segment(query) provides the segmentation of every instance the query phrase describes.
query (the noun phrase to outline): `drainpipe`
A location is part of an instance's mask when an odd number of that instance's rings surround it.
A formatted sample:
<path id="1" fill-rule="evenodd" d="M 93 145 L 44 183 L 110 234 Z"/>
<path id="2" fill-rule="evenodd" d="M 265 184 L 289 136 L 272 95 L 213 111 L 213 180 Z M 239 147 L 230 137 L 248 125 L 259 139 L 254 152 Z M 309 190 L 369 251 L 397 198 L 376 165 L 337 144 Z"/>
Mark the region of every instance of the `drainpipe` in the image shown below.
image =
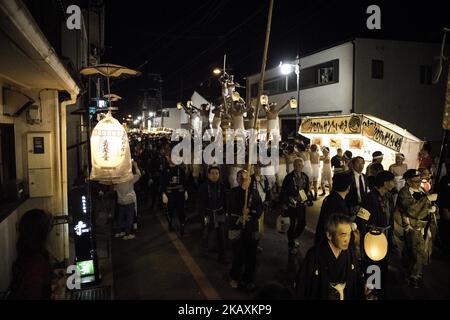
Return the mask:
<path id="1" fill-rule="evenodd" d="M 61 146 L 60 150 L 61 158 L 61 184 L 62 200 L 61 198 L 63 212 L 68 215 L 68 191 L 67 168 L 67 118 L 66 120 L 67 114 L 67 106 L 72 105 L 77 103 L 77 94 L 72 92 L 70 95 L 70 99 L 61 102 L 60 113 L 60 136 Z M 69 257 L 69 239 L 68 224 L 63 224 L 64 230 L 63 234 L 64 240 L 64 258 L 66 261 Z"/>

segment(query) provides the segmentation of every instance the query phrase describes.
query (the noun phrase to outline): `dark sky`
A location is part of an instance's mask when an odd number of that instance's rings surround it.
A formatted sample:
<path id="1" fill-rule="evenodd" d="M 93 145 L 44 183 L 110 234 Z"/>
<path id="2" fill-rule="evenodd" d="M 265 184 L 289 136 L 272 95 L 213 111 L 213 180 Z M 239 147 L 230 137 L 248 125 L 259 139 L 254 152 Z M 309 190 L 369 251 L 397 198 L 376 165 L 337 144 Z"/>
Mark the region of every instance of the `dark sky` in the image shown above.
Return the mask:
<path id="1" fill-rule="evenodd" d="M 217 96 L 221 95 L 215 79 L 211 77 L 211 69 L 222 65 L 223 55 L 227 54 L 227 65 L 239 83 L 245 84 L 244 76 L 260 72 L 269 0 L 226 0 L 184 1 L 130 0 L 124 1 L 106 0 L 106 50 L 103 61 L 138 69 L 144 73 L 160 73 L 163 80 L 163 99 L 168 101 L 188 100 L 194 90 Z M 421 41 L 441 42 L 443 25 L 450 27 L 450 6 L 443 1 L 429 1 L 417 3 L 410 1 L 371 1 L 275 0 L 269 49 L 268 68 L 278 65 L 281 60 L 294 59 L 298 51 L 303 54 L 355 36 Z M 134 79 L 120 80 L 113 83 L 113 91 L 124 97 L 124 104 L 130 109 L 136 108 L 141 89 L 156 84 L 143 77 Z M 374 31 L 366 29 L 367 8 L 372 3 L 381 7 L 381 30 Z"/>

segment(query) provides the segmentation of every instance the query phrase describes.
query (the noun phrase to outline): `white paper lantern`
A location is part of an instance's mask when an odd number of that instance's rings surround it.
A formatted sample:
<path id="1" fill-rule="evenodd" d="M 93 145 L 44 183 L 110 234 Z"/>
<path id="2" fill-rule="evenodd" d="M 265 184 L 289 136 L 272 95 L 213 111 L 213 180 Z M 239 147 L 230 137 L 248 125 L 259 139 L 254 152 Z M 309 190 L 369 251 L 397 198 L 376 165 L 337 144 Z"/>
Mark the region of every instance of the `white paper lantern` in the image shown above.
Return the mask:
<path id="1" fill-rule="evenodd" d="M 130 179 L 132 174 L 131 167 L 131 158 L 127 133 L 118 120 L 114 119 L 109 112 L 105 118 L 98 123 L 93 130 L 91 137 L 91 153 L 92 165 L 91 180 L 110 181 L 118 183 Z"/>
<path id="2" fill-rule="evenodd" d="M 364 242 L 364 249 L 367 256 L 373 261 L 379 261 L 383 259 L 386 255 L 388 251 L 388 242 L 386 236 L 381 230 L 375 229 L 369 232 L 365 235 Z"/>

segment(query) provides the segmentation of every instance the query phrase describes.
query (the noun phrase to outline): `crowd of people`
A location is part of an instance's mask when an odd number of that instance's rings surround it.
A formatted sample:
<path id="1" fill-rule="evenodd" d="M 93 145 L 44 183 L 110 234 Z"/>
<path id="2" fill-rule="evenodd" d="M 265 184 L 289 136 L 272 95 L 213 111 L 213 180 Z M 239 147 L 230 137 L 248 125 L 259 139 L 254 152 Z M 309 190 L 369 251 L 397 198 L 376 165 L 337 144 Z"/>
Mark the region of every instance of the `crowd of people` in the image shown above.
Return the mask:
<path id="1" fill-rule="evenodd" d="M 383 167 L 383 154 L 379 151 L 372 152 L 372 160 L 367 166 L 364 158 L 340 149 L 331 157 L 329 148 L 299 143 L 292 149 L 293 170 L 285 176 L 280 187 L 261 173 L 260 163 L 253 166 L 253 173 L 242 169 L 237 172 L 236 179 L 237 186 L 233 188 L 228 181 L 224 165 L 205 166 L 175 165 L 170 158 L 171 144 L 163 139 L 144 139 L 132 141 L 132 153 L 142 172 L 140 188 L 145 195 L 152 195 L 152 208 L 156 205 L 166 210 L 169 230 L 175 232 L 174 219 L 178 220 L 178 232 L 183 237 L 186 221 L 186 202 L 191 195 L 196 195 L 192 201 L 203 222 L 203 246 L 209 249 L 214 248 L 219 261 L 227 263 L 226 254 L 227 242 L 231 248 L 232 258 L 230 273 L 230 287 L 235 288 L 242 287 L 252 291 L 254 287 L 257 253 L 263 250 L 259 245 L 264 226 L 264 215 L 275 213 L 289 218 L 289 227 L 286 232 L 289 255 L 299 254 L 299 239 L 306 227 L 306 212 L 320 196 L 326 196 L 322 203 L 314 241 L 315 245 L 306 255 L 298 274 L 297 293 L 299 297 L 320 299 L 364 297 L 368 290 L 364 290 L 364 267 L 370 262 L 362 249 L 364 236 L 374 228 L 381 229 L 389 241 L 389 254 L 378 264 L 383 272 L 383 289 L 377 295 L 383 297 L 385 293 L 389 256 L 394 252 L 401 252 L 407 283 L 411 286 L 417 288 L 423 285 L 423 266 L 429 262 L 434 235 L 436 231 L 436 202 L 446 203 L 432 191 L 434 164 L 426 144 L 419 156 L 417 168 L 407 168 L 404 154 L 396 153 L 396 161 L 388 169 Z M 326 286 L 326 283 L 352 283 L 339 293 L 338 286 Z M 318 280 L 308 283 L 304 278 Z M 322 273 L 332 269 L 331 275 Z M 444 225 L 449 221 L 444 217 Z"/>
<path id="2" fill-rule="evenodd" d="M 441 231 L 440 243 L 444 249 L 449 244 L 449 177 L 446 173 L 440 181 L 439 188 L 433 188 L 435 168 L 427 147 L 420 153 L 418 168 L 408 168 L 404 162 L 405 156 L 399 153 L 394 164 L 385 170 L 382 164 L 383 153 L 374 151 L 372 161 L 367 167 L 365 159 L 337 148 L 337 154 L 332 157 L 328 147 L 319 148 L 315 145 L 309 146 L 299 143 L 294 150 L 293 170 L 285 176 L 280 187 L 262 173 L 262 164 L 254 164 L 252 173 L 242 168 L 236 173 L 236 187 L 229 186 L 226 165 L 204 165 L 176 164 L 171 161 L 171 142 L 163 137 L 149 137 L 134 135 L 130 140 L 133 163 L 133 180 L 113 186 L 116 195 L 115 237 L 132 241 L 138 228 L 137 209 L 139 199 L 150 201 L 151 209 L 162 210 L 166 213 L 168 230 L 183 237 L 185 232 L 187 202 L 201 217 L 203 228 L 202 244 L 208 252 L 216 252 L 218 261 L 228 265 L 227 252 L 230 247 L 232 259 L 229 274 L 229 285 L 235 289 L 244 288 L 250 292 L 254 290 L 258 252 L 263 252 L 260 242 L 264 229 L 264 215 L 275 214 L 288 217 L 287 246 L 289 255 L 298 255 L 300 245 L 299 239 L 306 227 L 306 213 L 319 196 L 324 196 L 315 233 L 314 246 L 308 250 L 300 266 L 292 289 L 298 299 L 316 299 L 333 300 L 362 299 L 374 296 L 374 291 L 366 285 L 364 269 L 368 264 L 378 264 L 382 273 L 382 289 L 378 291 L 378 297 L 384 298 L 388 287 L 387 272 L 391 255 L 400 251 L 407 283 L 415 289 L 423 285 L 423 268 L 430 260 L 433 242 L 436 232 Z M 23 216 L 20 231 L 23 235 L 18 244 L 19 257 L 15 265 L 12 297 L 49 298 L 51 294 L 51 271 L 43 244 L 50 228 L 43 212 L 32 211 Z M 375 228 L 385 234 L 389 244 L 389 251 L 385 258 L 378 262 L 370 261 L 363 249 L 364 236 Z M 25 276 L 25 269 L 29 268 L 30 261 L 40 266 L 36 271 L 42 273 L 42 283 L 34 283 Z M 42 233 L 24 234 L 29 219 L 42 220 Z M 36 239 L 27 238 L 35 235 Z"/>

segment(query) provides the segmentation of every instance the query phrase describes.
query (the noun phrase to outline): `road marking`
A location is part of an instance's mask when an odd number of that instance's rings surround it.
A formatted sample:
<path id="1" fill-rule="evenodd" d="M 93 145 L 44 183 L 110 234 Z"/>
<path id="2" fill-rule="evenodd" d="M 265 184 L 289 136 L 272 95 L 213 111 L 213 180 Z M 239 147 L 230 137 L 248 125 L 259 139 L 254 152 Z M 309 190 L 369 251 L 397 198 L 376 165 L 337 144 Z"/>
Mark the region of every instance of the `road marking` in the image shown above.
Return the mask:
<path id="1" fill-rule="evenodd" d="M 205 296 L 209 300 L 222 300 L 218 293 L 214 288 L 204 273 L 200 268 L 188 251 L 184 245 L 177 236 L 173 232 L 169 232 L 166 221 L 164 218 L 165 216 L 161 214 L 158 218 L 161 224 L 164 229 L 168 234 L 171 241 L 177 250 L 186 266 L 194 278 L 199 287 Z"/>

